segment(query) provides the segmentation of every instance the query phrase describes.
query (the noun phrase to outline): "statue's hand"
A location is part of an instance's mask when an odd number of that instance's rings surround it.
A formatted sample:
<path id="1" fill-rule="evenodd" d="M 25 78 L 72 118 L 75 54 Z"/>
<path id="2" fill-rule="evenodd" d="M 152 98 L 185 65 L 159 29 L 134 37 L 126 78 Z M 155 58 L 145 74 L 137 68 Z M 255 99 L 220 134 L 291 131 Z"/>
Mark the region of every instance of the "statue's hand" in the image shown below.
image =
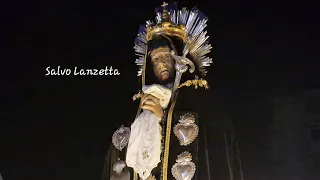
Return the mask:
<path id="1" fill-rule="evenodd" d="M 164 114 L 163 110 L 159 102 L 159 99 L 149 94 L 145 94 L 142 98 L 141 103 L 141 108 L 145 110 L 149 110 L 154 113 L 154 115 L 160 119 L 162 119 L 162 118 Z"/>

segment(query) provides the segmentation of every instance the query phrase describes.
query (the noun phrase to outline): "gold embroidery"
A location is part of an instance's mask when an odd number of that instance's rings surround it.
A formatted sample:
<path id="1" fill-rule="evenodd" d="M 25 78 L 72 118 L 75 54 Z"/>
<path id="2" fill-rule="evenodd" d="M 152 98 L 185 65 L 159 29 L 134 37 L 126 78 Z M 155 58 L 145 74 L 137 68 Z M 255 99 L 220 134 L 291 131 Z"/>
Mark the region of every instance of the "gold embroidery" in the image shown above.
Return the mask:
<path id="1" fill-rule="evenodd" d="M 151 57 L 160 52 L 170 52 L 170 48 L 166 47 L 160 47 L 148 53 L 150 56 L 151 54 Z"/>
<path id="2" fill-rule="evenodd" d="M 142 70 L 141 68 L 142 72 L 141 71 L 142 75 L 142 79 L 141 77 L 142 84 L 142 88 L 145 84 L 145 76 L 146 66 L 147 54 L 148 50 L 148 46 L 146 46 L 144 57 L 144 60 Z"/>
<path id="3" fill-rule="evenodd" d="M 181 84 L 178 88 L 180 88 L 185 86 L 189 87 L 187 86 L 193 86 L 191 85 L 195 86 L 195 90 L 196 89 L 199 87 L 204 87 L 205 89 L 209 89 L 209 86 L 207 81 L 201 78 L 202 79 L 197 79 L 197 78 L 193 80 L 189 80 Z"/>
<path id="4" fill-rule="evenodd" d="M 181 39 L 185 42 L 187 42 L 187 35 L 185 29 L 186 29 L 185 25 L 178 25 L 171 22 L 163 22 L 163 23 L 155 25 L 149 26 L 147 27 L 146 34 L 146 40 L 149 41 L 160 35 L 164 34 L 170 36 L 175 36 Z M 168 17 L 168 13 L 166 12 L 164 13 L 163 14 L 163 20 L 167 20 L 170 19 L 166 17 Z"/>
<path id="5" fill-rule="evenodd" d="M 170 108 L 168 113 L 166 133 L 165 142 L 165 148 L 164 153 L 162 173 L 163 175 L 163 180 L 167 180 L 168 166 L 169 151 L 170 147 L 170 138 L 171 132 L 172 116 L 176 101 L 176 99 L 175 98 Z"/>
<path id="6" fill-rule="evenodd" d="M 143 159 L 145 159 L 149 158 L 149 156 L 148 151 L 145 151 L 141 154 L 143 155 Z"/>
<path id="7" fill-rule="evenodd" d="M 136 172 L 134 170 L 134 175 L 133 179 L 136 180 L 138 180 L 138 176 Z"/>

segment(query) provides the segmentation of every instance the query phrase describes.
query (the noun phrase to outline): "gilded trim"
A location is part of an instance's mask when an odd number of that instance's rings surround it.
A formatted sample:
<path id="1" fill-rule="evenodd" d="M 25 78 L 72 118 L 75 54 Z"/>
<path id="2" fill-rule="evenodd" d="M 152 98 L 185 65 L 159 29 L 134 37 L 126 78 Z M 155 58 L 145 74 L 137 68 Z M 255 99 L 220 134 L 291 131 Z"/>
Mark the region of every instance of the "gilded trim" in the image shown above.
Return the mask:
<path id="1" fill-rule="evenodd" d="M 176 99 L 178 94 L 178 91 L 173 102 L 170 108 L 168 113 L 166 133 L 165 142 L 165 147 L 163 160 L 162 177 L 163 177 L 162 180 L 167 180 L 168 166 L 168 162 L 170 146 L 170 138 L 171 132 L 172 116 L 174 108 L 176 103 Z"/>
<path id="2" fill-rule="evenodd" d="M 170 22 L 163 22 L 163 23 L 159 25 L 151 26 L 147 27 L 146 37 L 147 41 L 149 41 L 160 35 L 165 34 L 169 36 L 175 36 L 181 39 L 185 42 L 187 42 L 187 38 L 186 27 L 183 25 L 176 25 Z"/>
<path id="3" fill-rule="evenodd" d="M 158 53 L 161 52 L 170 52 L 170 48 L 166 46 L 164 47 L 160 47 L 156 49 L 155 49 L 152 51 L 148 53 L 148 55 L 153 56 Z"/>
<path id="4" fill-rule="evenodd" d="M 144 58 L 143 68 L 142 66 L 143 69 L 141 70 L 143 71 L 142 74 L 142 88 L 145 84 L 145 77 L 146 65 L 147 57 L 148 47 L 146 47 Z"/>
<path id="5" fill-rule="evenodd" d="M 134 170 L 134 175 L 133 180 L 138 180 L 138 176 L 136 172 Z"/>
<path id="6" fill-rule="evenodd" d="M 209 86 L 207 81 L 201 78 L 202 79 L 197 79 L 197 78 L 193 80 L 188 80 L 180 85 L 178 88 L 184 87 L 184 86 L 188 87 L 190 86 L 194 86 L 196 90 L 199 87 L 204 87 L 205 89 L 209 89 Z"/>
<path id="7" fill-rule="evenodd" d="M 134 101 L 143 97 L 144 93 L 140 91 L 132 97 L 133 101 Z"/>

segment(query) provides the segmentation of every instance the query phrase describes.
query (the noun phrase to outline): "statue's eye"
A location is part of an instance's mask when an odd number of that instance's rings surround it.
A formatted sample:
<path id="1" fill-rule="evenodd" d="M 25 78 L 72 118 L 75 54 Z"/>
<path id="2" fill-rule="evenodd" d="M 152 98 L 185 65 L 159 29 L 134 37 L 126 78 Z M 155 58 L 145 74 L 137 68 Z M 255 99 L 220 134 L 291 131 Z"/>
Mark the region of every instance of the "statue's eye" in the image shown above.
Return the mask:
<path id="1" fill-rule="evenodd" d="M 167 53 L 165 56 L 166 59 L 169 59 L 170 57 L 169 53 L 168 55 Z"/>
<path id="2" fill-rule="evenodd" d="M 153 61 L 153 63 L 157 63 L 158 62 L 158 58 L 154 58 Z"/>

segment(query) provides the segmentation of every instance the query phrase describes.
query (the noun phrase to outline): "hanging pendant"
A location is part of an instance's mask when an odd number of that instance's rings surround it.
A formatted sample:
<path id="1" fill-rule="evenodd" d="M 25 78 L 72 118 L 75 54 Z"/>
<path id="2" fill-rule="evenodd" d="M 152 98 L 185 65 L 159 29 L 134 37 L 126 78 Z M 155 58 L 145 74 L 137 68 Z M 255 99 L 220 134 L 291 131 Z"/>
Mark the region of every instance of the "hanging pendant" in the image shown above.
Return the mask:
<path id="1" fill-rule="evenodd" d="M 190 113 L 187 113 L 181 116 L 180 117 L 179 123 L 174 127 L 173 131 L 175 135 L 178 139 L 180 143 L 180 145 L 185 146 L 189 145 L 190 144 L 197 138 L 199 131 L 199 130 L 198 126 L 194 123 L 195 121 L 195 117 L 194 115 Z"/>
<path id="2" fill-rule="evenodd" d="M 127 167 L 126 166 L 126 163 L 118 158 L 118 160 L 113 166 L 113 170 L 119 174 L 122 172 L 123 168 Z"/>
<path id="3" fill-rule="evenodd" d="M 192 161 L 191 163 L 192 157 L 191 153 L 187 152 L 184 152 L 179 155 L 178 154 L 178 159 L 177 159 L 175 164 L 173 165 L 171 170 L 173 177 L 177 180 L 191 180 L 195 174 L 196 168 L 195 164 Z"/>
<path id="4" fill-rule="evenodd" d="M 126 146 L 127 146 L 129 140 L 130 134 L 130 129 L 128 127 L 124 127 L 123 124 L 119 129 L 115 131 L 112 137 L 112 142 L 115 147 L 119 150 L 122 151 L 122 149 Z"/>
<path id="5" fill-rule="evenodd" d="M 130 180 L 130 173 L 128 171 L 124 171 L 122 170 L 126 167 L 126 163 L 123 161 L 119 159 L 118 159 L 116 163 L 113 166 L 113 171 L 115 171 L 115 173 L 111 176 L 110 180 Z"/>

